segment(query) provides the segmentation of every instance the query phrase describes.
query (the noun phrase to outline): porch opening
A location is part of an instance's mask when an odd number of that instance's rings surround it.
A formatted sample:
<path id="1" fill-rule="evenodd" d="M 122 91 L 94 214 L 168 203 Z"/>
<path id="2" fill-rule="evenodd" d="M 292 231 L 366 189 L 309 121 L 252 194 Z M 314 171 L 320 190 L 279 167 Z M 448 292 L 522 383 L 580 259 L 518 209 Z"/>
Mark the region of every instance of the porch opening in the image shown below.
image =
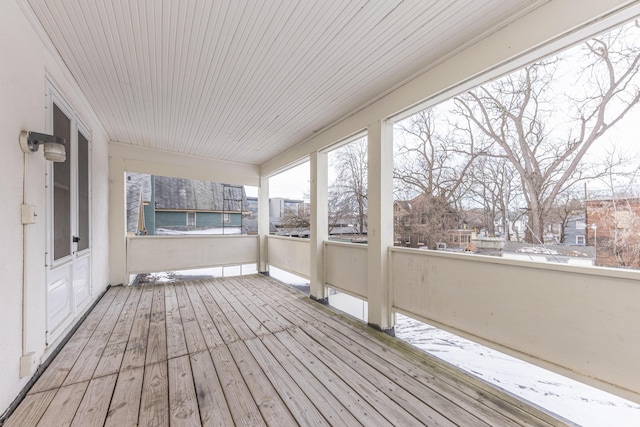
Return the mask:
<path id="1" fill-rule="evenodd" d="M 255 188 L 246 186 L 224 183 L 127 172 L 126 181 L 126 197 L 127 235 L 236 235 L 257 233 L 257 197 Z"/>
<path id="2" fill-rule="evenodd" d="M 247 264 L 191 269 L 159 272 L 141 273 L 130 275 L 130 284 L 135 285 L 178 282 L 216 278 L 221 278 L 248 275 L 257 274 L 257 264 Z"/>
<path id="3" fill-rule="evenodd" d="M 640 190 L 637 179 L 640 168 L 640 152 L 635 143 L 640 127 L 640 99 L 636 94 L 640 87 L 640 29 L 637 19 L 565 50 L 435 104 L 407 118 L 398 118 L 394 128 L 395 166 L 394 242 L 397 246 L 482 254 L 534 261 L 633 269 L 640 269 Z"/>

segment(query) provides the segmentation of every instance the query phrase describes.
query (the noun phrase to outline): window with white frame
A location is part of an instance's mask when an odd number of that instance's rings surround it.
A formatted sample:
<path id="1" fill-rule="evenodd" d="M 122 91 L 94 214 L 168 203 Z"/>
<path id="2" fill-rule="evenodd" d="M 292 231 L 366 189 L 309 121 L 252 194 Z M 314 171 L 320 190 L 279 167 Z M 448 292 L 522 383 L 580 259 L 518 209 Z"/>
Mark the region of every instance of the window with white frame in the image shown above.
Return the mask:
<path id="1" fill-rule="evenodd" d="M 187 221 L 186 225 L 190 227 L 195 227 L 196 225 L 196 213 L 194 212 L 187 212 Z"/>

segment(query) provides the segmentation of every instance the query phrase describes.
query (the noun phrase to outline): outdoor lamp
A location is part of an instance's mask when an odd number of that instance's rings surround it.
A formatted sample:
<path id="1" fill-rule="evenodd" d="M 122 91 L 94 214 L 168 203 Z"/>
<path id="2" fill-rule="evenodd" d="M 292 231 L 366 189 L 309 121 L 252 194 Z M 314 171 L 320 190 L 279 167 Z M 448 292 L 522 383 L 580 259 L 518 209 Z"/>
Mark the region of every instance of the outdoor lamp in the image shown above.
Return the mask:
<path id="1" fill-rule="evenodd" d="M 65 146 L 65 142 L 64 138 L 51 135 L 28 131 L 21 131 L 19 139 L 22 151 L 28 154 L 38 150 L 39 145 L 43 144 L 43 148 L 45 159 L 54 162 L 65 162 L 66 158 Z"/>

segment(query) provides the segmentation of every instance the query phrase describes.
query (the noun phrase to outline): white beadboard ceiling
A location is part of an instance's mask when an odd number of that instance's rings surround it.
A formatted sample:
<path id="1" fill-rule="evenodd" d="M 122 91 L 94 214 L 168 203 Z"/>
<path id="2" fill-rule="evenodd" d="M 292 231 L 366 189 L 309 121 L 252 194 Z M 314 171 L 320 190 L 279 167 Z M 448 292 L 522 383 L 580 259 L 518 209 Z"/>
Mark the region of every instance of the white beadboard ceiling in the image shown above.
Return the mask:
<path id="1" fill-rule="evenodd" d="M 542 1 L 536 0 L 147 0 L 26 0 L 101 120 L 112 141 L 218 159 L 253 164 L 261 164 L 371 102 L 416 73 L 427 68 L 458 49 L 494 31 Z"/>

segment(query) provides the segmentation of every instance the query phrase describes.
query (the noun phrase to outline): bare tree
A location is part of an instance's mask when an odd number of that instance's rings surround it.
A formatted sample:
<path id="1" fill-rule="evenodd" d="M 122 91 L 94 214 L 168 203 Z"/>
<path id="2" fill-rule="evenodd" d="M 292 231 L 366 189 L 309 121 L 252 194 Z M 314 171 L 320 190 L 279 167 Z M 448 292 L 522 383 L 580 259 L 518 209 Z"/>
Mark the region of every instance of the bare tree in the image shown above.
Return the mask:
<path id="1" fill-rule="evenodd" d="M 397 125 L 399 132 L 400 140 L 396 148 L 394 167 L 394 178 L 411 189 L 416 193 L 421 193 L 442 200 L 450 201 L 453 206 L 457 206 L 463 195 L 468 188 L 465 177 L 475 158 L 482 154 L 482 150 L 474 150 L 473 140 L 455 138 L 449 126 L 443 126 L 435 122 L 438 113 L 433 107 L 418 113 Z"/>
<path id="2" fill-rule="evenodd" d="M 505 77 L 455 97 L 456 112 L 472 125 L 468 133 L 480 133 L 494 142 L 494 150 L 487 155 L 507 159 L 516 169 L 523 189 L 528 211 L 530 229 L 537 239 L 529 233 L 526 240 L 533 241 L 543 238 L 544 220 L 549 214 L 558 195 L 581 180 L 594 177 L 601 173 L 581 167 L 581 160 L 593 144 L 624 117 L 640 100 L 638 77 L 640 61 L 640 39 L 637 26 L 628 25 L 618 30 L 593 39 L 582 45 L 583 58 L 578 66 L 578 76 L 561 75 L 558 70 L 567 70 L 567 63 L 576 61 L 576 54 L 566 54 L 537 62 Z"/>
<path id="3" fill-rule="evenodd" d="M 310 225 L 310 214 L 309 210 L 304 208 L 304 203 L 297 204 L 297 208 L 285 207 L 283 211 L 281 216 L 280 223 L 281 228 L 288 230 L 305 229 L 309 229 Z"/>
<path id="4" fill-rule="evenodd" d="M 577 189 L 569 189 L 558 195 L 546 221 L 559 225 L 558 236 L 558 243 L 565 243 L 567 227 L 571 219 L 579 215 L 584 215 L 585 209 L 583 202 L 583 196 Z"/>
<path id="5" fill-rule="evenodd" d="M 472 184 L 467 197 L 473 205 L 482 206 L 484 213 L 484 222 L 489 236 L 495 236 L 497 224 L 504 232 L 505 240 L 511 240 L 510 223 L 511 216 L 510 212 L 517 208 L 517 201 L 521 199 L 522 192 L 516 178 L 517 174 L 514 167 L 506 159 L 483 156 L 475 161 L 468 177 Z"/>
<path id="6" fill-rule="evenodd" d="M 394 160 L 394 177 L 399 187 L 397 191 L 415 196 L 407 206 L 411 211 L 402 227 L 410 229 L 412 244 L 417 236 L 424 239 L 425 246 L 435 247 L 436 243 L 443 240 L 448 229 L 457 228 L 464 198 L 471 185 L 467 177 L 475 159 L 483 154 L 483 150 L 475 147 L 473 138 L 469 139 L 467 135 L 461 135 L 447 122 L 439 122 L 440 112 L 435 107 L 423 111 L 397 124 L 396 152 Z M 396 228 L 402 226 L 396 223 Z"/>
<path id="7" fill-rule="evenodd" d="M 334 210 L 334 220 L 337 221 L 341 217 L 354 217 L 359 234 L 364 234 L 367 224 L 367 139 L 361 138 L 335 150 L 330 158 L 331 167 L 335 169 L 337 176 L 331 187 L 329 206 L 331 216 L 331 206 Z"/>

